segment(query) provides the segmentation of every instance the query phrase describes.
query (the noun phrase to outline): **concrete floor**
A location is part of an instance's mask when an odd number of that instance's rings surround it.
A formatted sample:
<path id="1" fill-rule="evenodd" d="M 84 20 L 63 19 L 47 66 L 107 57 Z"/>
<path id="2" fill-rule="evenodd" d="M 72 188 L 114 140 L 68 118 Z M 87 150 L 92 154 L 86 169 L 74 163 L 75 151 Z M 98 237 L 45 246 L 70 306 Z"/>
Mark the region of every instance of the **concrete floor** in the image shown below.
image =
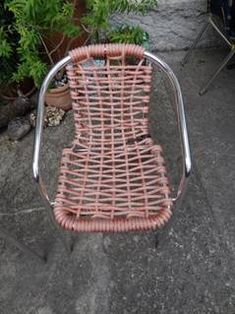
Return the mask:
<path id="1" fill-rule="evenodd" d="M 225 50 L 203 50 L 195 52 L 192 63 L 182 69 L 179 64 L 185 52 L 173 52 L 160 55 L 170 64 L 179 78 L 183 91 L 193 157 L 193 174 L 184 201 L 176 211 L 169 225 L 160 232 L 154 232 L 123 234 L 77 234 L 74 252 L 68 256 L 58 240 L 54 239 L 45 210 L 32 180 L 31 167 L 33 134 L 31 133 L 19 143 L 10 143 L 3 132 L 0 136 L 0 204 L 1 208 L 0 225 L 10 230 L 13 235 L 22 240 L 39 253 L 49 251 L 47 264 L 43 265 L 28 257 L 6 241 L 0 238 L 0 313 L 4 314 L 25 313 L 49 314 L 148 313 L 184 314 L 193 313 L 213 313 L 230 314 L 235 313 L 235 263 L 234 229 L 235 153 L 234 137 L 235 115 L 235 70 L 224 70 L 206 95 L 199 97 L 198 91 L 220 60 L 226 54 Z M 151 116 L 151 132 L 164 146 L 168 159 L 171 163 L 170 170 L 173 182 L 177 183 L 178 173 L 175 168 L 179 162 L 173 119 L 173 113 L 170 105 L 171 97 L 167 96 L 168 87 L 161 75 L 155 80 Z M 45 146 L 43 152 L 43 169 L 47 164 L 46 178 L 51 195 L 53 196 L 56 182 L 56 173 L 61 150 L 72 137 L 71 116 L 69 114 L 61 126 L 45 130 Z M 162 114 L 163 119 L 158 118 Z"/>

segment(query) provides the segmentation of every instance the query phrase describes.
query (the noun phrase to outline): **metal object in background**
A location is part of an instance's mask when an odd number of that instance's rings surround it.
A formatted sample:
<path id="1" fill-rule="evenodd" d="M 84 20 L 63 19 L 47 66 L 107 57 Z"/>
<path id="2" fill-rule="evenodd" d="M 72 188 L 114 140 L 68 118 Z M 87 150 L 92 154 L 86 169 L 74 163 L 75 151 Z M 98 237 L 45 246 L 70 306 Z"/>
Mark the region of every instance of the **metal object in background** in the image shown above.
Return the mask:
<path id="1" fill-rule="evenodd" d="M 225 31 L 226 27 L 224 27 L 224 30 L 220 27 L 216 21 L 217 19 L 218 21 L 218 16 L 216 16 L 212 14 L 210 14 L 208 19 L 206 23 L 204 25 L 188 51 L 182 61 L 182 65 L 184 66 L 188 61 L 192 54 L 193 50 L 196 46 L 200 40 L 203 34 L 208 30 L 211 25 L 214 30 L 215 30 L 226 43 L 229 46 L 230 50 L 229 54 L 228 54 L 222 62 L 217 68 L 211 77 L 203 86 L 199 92 L 200 96 L 201 95 L 205 94 L 210 86 L 216 78 L 218 75 L 228 63 L 235 54 L 235 46 L 234 39 L 228 35 Z M 212 6 L 213 2 L 211 2 L 210 6 Z M 231 3 L 231 8 L 233 4 L 234 3 Z"/>

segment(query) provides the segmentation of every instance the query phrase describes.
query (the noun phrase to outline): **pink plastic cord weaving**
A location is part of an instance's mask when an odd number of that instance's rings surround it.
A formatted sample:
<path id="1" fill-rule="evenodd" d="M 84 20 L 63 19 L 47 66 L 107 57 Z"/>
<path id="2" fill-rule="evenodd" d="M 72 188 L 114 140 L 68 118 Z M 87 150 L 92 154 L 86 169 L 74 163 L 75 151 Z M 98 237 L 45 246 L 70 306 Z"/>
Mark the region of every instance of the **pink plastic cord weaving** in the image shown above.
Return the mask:
<path id="1" fill-rule="evenodd" d="M 152 66 L 145 63 L 143 48 L 135 45 L 110 44 L 108 45 L 97 45 L 78 48 L 70 52 L 72 63 L 67 67 L 67 71 L 73 104 L 75 127 L 75 137 L 72 148 L 63 149 L 54 213 L 56 218 L 60 225 L 69 230 L 80 231 L 91 231 L 114 232 L 134 230 L 144 230 L 161 226 L 170 218 L 171 214 L 172 201 L 170 197 L 170 190 L 161 146 L 155 144 L 149 135 L 148 124 L 148 112 L 150 96 Z"/>

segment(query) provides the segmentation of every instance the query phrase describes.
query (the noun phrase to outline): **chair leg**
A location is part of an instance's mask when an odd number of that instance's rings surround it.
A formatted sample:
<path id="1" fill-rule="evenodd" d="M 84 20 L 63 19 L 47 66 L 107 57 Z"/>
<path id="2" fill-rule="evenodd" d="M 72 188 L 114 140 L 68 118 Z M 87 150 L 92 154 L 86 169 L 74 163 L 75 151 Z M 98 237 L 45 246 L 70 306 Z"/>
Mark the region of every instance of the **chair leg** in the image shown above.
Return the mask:
<path id="1" fill-rule="evenodd" d="M 68 244 L 66 240 L 64 235 L 62 235 L 61 229 L 58 225 L 54 218 L 54 216 L 52 212 L 52 207 L 50 207 L 48 208 L 49 212 L 49 217 L 52 224 L 54 231 L 55 229 L 54 235 L 57 240 L 58 237 L 60 241 L 67 252 L 67 253 L 71 253 L 73 248 L 72 245 L 73 244 Z"/>
<path id="2" fill-rule="evenodd" d="M 164 245 L 166 242 L 166 240 L 169 236 L 170 231 L 174 225 L 175 216 L 174 213 L 168 222 L 167 222 L 165 226 L 161 229 L 156 230 L 155 239 L 155 248 L 157 249 L 161 249 Z"/>
<path id="3" fill-rule="evenodd" d="M 209 19 L 203 26 L 201 30 L 194 41 L 186 54 L 181 63 L 183 67 L 186 63 L 187 63 L 192 54 L 193 50 L 196 46 L 200 40 L 202 36 L 208 29 L 210 25 Z"/>
<path id="4" fill-rule="evenodd" d="M 46 262 L 46 258 L 45 257 L 40 255 L 29 248 L 29 247 L 15 239 L 11 234 L 1 228 L 0 232 L 0 236 L 4 238 L 14 245 L 19 249 L 25 253 L 29 255 L 34 258 L 35 258 L 41 262 L 45 263 Z"/>
<path id="5" fill-rule="evenodd" d="M 211 84 L 222 70 L 227 64 L 232 57 L 234 56 L 235 52 L 235 48 L 233 45 L 232 48 L 230 52 L 227 56 L 219 66 L 209 80 L 205 85 L 200 91 L 199 94 L 202 95 L 207 92 L 208 89 Z"/>
<path id="6" fill-rule="evenodd" d="M 70 252 L 73 252 L 75 245 L 75 240 L 71 234 L 69 245 Z"/>

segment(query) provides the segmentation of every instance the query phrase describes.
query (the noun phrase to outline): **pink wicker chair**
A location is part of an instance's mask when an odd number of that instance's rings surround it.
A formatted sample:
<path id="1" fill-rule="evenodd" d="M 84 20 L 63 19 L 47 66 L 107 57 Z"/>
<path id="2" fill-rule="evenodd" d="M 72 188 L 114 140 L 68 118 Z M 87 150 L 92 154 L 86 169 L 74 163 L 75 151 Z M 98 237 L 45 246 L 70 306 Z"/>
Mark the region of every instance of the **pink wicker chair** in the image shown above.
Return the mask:
<path id="1" fill-rule="evenodd" d="M 169 67 L 161 60 L 139 46 L 120 44 L 108 44 L 106 45 L 95 45 L 78 48 L 70 52 L 68 56 L 56 64 L 46 77 L 40 91 L 35 139 L 33 169 L 34 176 L 43 197 L 50 209 L 57 223 L 65 229 L 74 231 L 105 232 L 114 232 L 136 230 L 145 230 L 162 226 L 167 222 L 171 215 L 173 206 L 182 193 L 191 170 L 191 160 L 182 97 L 178 81 Z M 72 143 L 72 148 L 65 148 L 62 153 L 61 164 L 59 172 L 57 194 L 54 202 L 50 201 L 44 185 L 39 173 L 39 164 L 40 148 L 43 126 L 44 98 L 51 79 L 66 65 L 74 114 L 75 130 L 75 137 Z M 160 68 L 167 74 L 174 92 L 176 103 L 183 158 L 183 173 L 177 194 L 174 198 L 170 187 L 161 146 L 154 143 L 149 134 L 148 123 L 148 113 L 153 65 Z"/>

